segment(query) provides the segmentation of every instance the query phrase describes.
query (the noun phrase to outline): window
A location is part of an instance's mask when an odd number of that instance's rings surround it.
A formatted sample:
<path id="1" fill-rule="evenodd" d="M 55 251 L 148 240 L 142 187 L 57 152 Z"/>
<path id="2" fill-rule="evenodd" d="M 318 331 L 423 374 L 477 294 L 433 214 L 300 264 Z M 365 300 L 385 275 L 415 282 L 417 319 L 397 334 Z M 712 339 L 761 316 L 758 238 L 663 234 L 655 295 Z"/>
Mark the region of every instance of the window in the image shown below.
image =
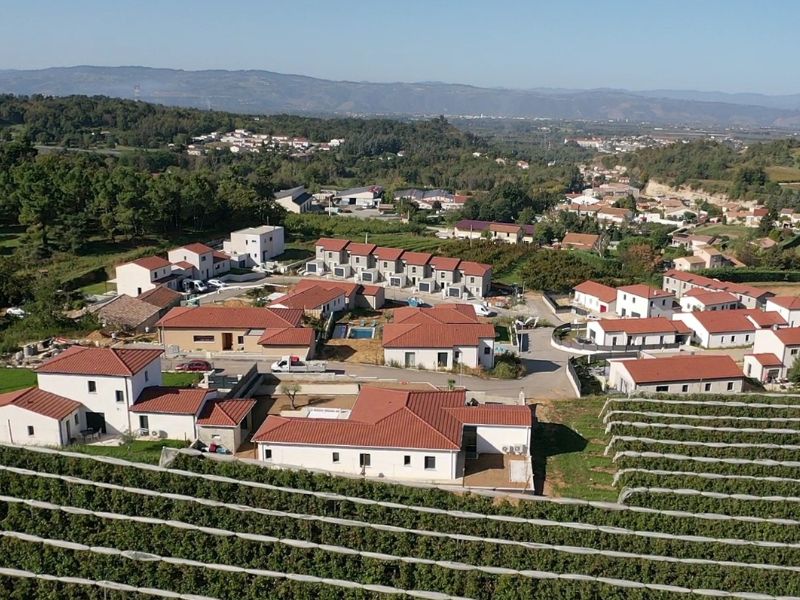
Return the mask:
<path id="1" fill-rule="evenodd" d="M 727 391 L 732 391 L 734 388 L 734 382 L 728 382 L 727 385 Z"/>
<path id="2" fill-rule="evenodd" d="M 119 390 L 115 390 L 115 398 L 118 403 L 124 402 L 124 395 L 123 391 Z"/>
<path id="3" fill-rule="evenodd" d="M 96 381 L 90 380 L 88 382 L 88 392 L 91 393 L 96 393 Z"/>
<path id="4" fill-rule="evenodd" d="M 427 470 L 434 470 L 436 467 L 436 458 L 433 456 L 426 456 L 424 459 L 424 468 Z"/>
<path id="5" fill-rule="evenodd" d="M 29 436 L 33 436 L 34 434 L 34 427 L 32 426 L 27 426 L 27 431 Z"/>
<path id="6" fill-rule="evenodd" d="M 370 454 L 366 453 L 362 453 L 360 454 L 359 455 L 359 466 L 362 467 L 369 467 L 371 464 L 371 458 Z"/>
<path id="7" fill-rule="evenodd" d="M 244 343 L 244 337 L 245 336 L 241 335 L 237 337 L 237 343 L 241 345 L 245 344 Z"/>
<path id="8" fill-rule="evenodd" d="M 658 385 L 660 386 L 656 386 L 656 392 L 668 392 L 669 390 L 669 386 L 667 385 Z"/>
<path id="9" fill-rule="evenodd" d="M 263 453 L 264 460 L 271 460 L 272 458 L 272 450 L 270 449 L 264 449 L 264 455 Z"/>
<path id="10" fill-rule="evenodd" d="M 79 424 L 79 415 L 76 413 L 74 416 L 74 422 L 75 424 Z"/>
<path id="11" fill-rule="evenodd" d="M 149 380 L 149 374 L 147 370 L 145 370 L 144 375 L 145 382 L 148 382 Z"/>
<path id="12" fill-rule="evenodd" d="M 711 383 L 705 383 L 704 386 L 704 391 L 709 392 L 707 391 L 711 391 Z"/>
<path id="13" fill-rule="evenodd" d="M 492 354 L 491 353 L 491 347 L 485 345 L 483 353 L 486 355 Z"/>
<path id="14" fill-rule="evenodd" d="M 790 352 L 791 355 L 794 356 L 798 354 L 798 348 L 792 348 Z"/>
<path id="15" fill-rule="evenodd" d="M 247 415 L 245 415 L 240 424 L 240 430 L 243 431 L 247 431 L 248 429 L 248 420 Z"/>
<path id="16" fill-rule="evenodd" d="M 339 452 L 333 452 L 332 455 L 332 462 L 335 463 L 339 463 L 340 461 L 340 456 Z"/>
<path id="17" fill-rule="evenodd" d="M 437 355 L 437 366 L 440 367 L 445 367 L 445 369 L 448 365 L 448 352 L 438 352 Z"/>
<path id="18" fill-rule="evenodd" d="M 214 335 L 193 335 L 193 341 L 197 343 L 214 343 L 215 339 Z"/>
<path id="19" fill-rule="evenodd" d="M 409 455 L 404 455 L 403 460 L 403 465 L 406 466 L 410 466 L 411 464 L 411 456 Z"/>
<path id="20" fill-rule="evenodd" d="M 688 392 L 689 387 L 687 384 L 683 384 L 681 388 L 681 391 L 684 392 Z"/>
<path id="21" fill-rule="evenodd" d="M 149 417 L 146 415 L 140 415 L 139 418 L 139 428 L 144 430 L 148 430 L 149 428 Z"/>
<path id="22" fill-rule="evenodd" d="M 201 263 L 202 262 L 205 262 L 207 257 L 204 255 L 203 254 L 200 258 Z"/>

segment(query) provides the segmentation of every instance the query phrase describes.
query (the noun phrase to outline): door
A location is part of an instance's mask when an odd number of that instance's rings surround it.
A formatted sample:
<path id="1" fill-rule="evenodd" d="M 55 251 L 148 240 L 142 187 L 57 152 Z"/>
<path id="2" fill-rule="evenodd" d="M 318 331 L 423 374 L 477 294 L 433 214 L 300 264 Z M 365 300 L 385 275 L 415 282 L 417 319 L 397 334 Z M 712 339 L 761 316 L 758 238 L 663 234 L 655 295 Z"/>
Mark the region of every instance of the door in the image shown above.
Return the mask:
<path id="1" fill-rule="evenodd" d="M 149 430 L 149 417 L 146 415 L 140 415 L 139 418 L 139 428 L 145 430 Z"/>
<path id="2" fill-rule="evenodd" d="M 405 367 L 408 368 L 412 367 L 416 367 L 416 362 L 415 353 L 413 352 L 406 352 L 405 355 Z"/>
<path id="3" fill-rule="evenodd" d="M 233 340 L 233 334 L 229 332 L 224 332 L 222 335 L 222 350 L 232 350 Z"/>
<path id="4" fill-rule="evenodd" d="M 104 416 L 104 413 L 90 412 L 86 412 L 86 424 L 87 428 L 95 431 L 99 431 L 104 434 L 106 433 L 106 424 Z"/>
<path id="5" fill-rule="evenodd" d="M 71 424 L 69 419 L 65 422 L 66 424 L 66 438 L 67 443 L 70 443 L 71 437 L 72 439 L 71 428 Z"/>
<path id="6" fill-rule="evenodd" d="M 463 429 L 462 440 L 462 447 L 468 459 L 473 459 L 478 458 L 477 445 L 477 427 L 475 426 L 465 425 Z"/>
<path id="7" fill-rule="evenodd" d="M 448 368 L 448 352 L 437 352 L 437 366 L 441 368 Z"/>

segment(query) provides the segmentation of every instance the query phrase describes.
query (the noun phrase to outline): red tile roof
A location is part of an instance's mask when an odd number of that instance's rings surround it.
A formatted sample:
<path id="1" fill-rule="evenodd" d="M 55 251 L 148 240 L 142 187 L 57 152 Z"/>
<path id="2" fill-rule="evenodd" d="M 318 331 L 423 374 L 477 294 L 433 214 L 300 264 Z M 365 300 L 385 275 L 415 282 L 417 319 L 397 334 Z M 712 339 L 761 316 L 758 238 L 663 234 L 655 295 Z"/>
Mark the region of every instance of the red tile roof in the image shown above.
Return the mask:
<path id="1" fill-rule="evenodd" d="M 431 259 L 430 263 L 433 268 L 439 271 L 454 271 L 458 267 L 461 260 L 458 258 L 453 258 L 437 256 Z"/>
<path id="2" fill-rule="evenodd" d="M 377 247 L 375 244 L 350 242 L 347 247 L 347 251 L 352 255 L 365 256 L 372 254 Z"/>
<path id="3" fill-rule="evenodd" d="M 749 356 L 753 358 L 761 365 L 766 367 L 773 366 L 779 367 L 783 366 L 781 361 L 775 354 L 769 353 L 757 353 L 753 354 L 748 354 L 744 355 L 745 357 Z"/>
<path id="4" fill-rule="evenodd" d="M 343 281 L 318 280 L 312 279 L 301 279 L 294 288 L 292 292 L 298 292 L 310 289 L 317 288 L 328 290 L 336 290 L 342 292 L 348 299 L 359 292 L 360 285 L 356 283 Z"/>
<path id="5" fill-rule="evenodd" d="M 640 359 L 620 361 L 636 384 L 649 384 L 665 382 L 710 380 L 743 378 L 743 373 L 730 356 L 722 355 L 692 355 L 690 356 L 677 356 L 648 359 Z"/>
<path id="6" fill-rule="evenodd" d="M 180 261 L 172 264 L 184 270 L 189 270 L 194 269 L 194 265 L 193 264 L 188 262 L 189 261 Z"/>
<path id="7" fill-rule="evenodd" d="M 332 238 L 320 238 L 315 245 L 317 247 L 321 247 L 327 251 L 342 251 L 350 244 L 349 240 L 336 239 Z"/>
<path id="8" fill-rule="evenodd" d="M 771 327 L 774 325 L 787 325 L 786 321 L 778 312 L 772 311 L 763 311 L 759 309 L 747 309 L 742 312 L 761 329 Z"/>
<path id="9" fill-rule="evenodd" d="M 149 270 L 153 270 L 161 268 L 169 267 L 171 263 L 165 259 L 161 257 L 157 256 L 149 256 L 132 261 L 130 264 L 135 264 Z"/>
<path id="10" fill-rule="evenodd" d="M 444 304 L 431 308 L 417 308 L 405 307 L 395 310 L 393 322 L 384 326 L 382 343 L 384 348 L 452 348 L 456 346 L 477 346 L 481 339 L 495 339 L 494 325 L 480 322 L 471 306 L 460 304 Z"/>
<path id="11" fill-rule="evenodd" d="M 205 402 L 208 394 L 214 390 L 199 388 L 181 388 L 152 386 L 144 389 L 130 410 L 135 413 L 154 413 L 163 414 L 196 415 Z"/>
<path id="12" fill-rule="evenodd" d="M 708 291 L 702 288 L 694 288 L 683 294 L 686 297 L 695 297 L 702 305 L 707 306 L 734 303 L 738 303 L 738 298 L 729 292 L 725 291 Z"/>
<path id="13" fill-rule="evenodd" d="M 572 233 L 567 233 L 561 241 L 561 246 L 569 246 L 571 247 L 591 249 L 598 243 L 600 236 L 592 234 Z"/>
<path id="14" fill-rule="evenodd" d="M 432 259 L 432 255 L 428 253 L 407 251 L 402 254 L 402 259 L 406 264 L 420 266 L 426 265 Z"/>
<path id="15" fill-rule="evenodd" d="M 574 291 L 583 293 L 597 298 L 603 302 L 607 303 L 616 302 L 616 289 L 591 280 L 588 280 L 574 287 Z"/>
<path id="16" fill-rule="evenodd" d="M 232 328 L 249 329 L 298 327 L 303 317 L 303 309 L 291 309 L 244 307 L 221 307 L 199 306 L 197 307 L 177 307 L 170 310 L 156 325 L 165 328 L 183 328 L 206 329 Z"/>
<path id="17" fill-rule="evenodd" d="M 165 286 L 158 286 L 155 288 L 139 295 L 138 299 L 159 308 L 166 308 L 178 303 L 182 297 L 181 294 L 168 288 Z"/>
<path id="18" fill-rule="evenodd" d="M 800 310 L 800 296 L 776 296 L 769 299 L 769 302 L 773 303 L 778 306 L 790 310 Z"/>
<path id="19" fill-rule="evenodd" d="M 79 402 L 48 392 L 41 390 L 37 387 L 22 389 L 0 395 L 0 407 L 12 405 L 59 421 L 73 413 L 82 406 Z"/>
<path id="20" fill-rule="evenodd" d="M 800 327 L 794 327 L 790 328 L 783 328 L 775 330 L 774 333 L 783 344 L 789 346 L 800 345 Z"/>
<path id="21" fill-rule="evenodd" d="M 731 332 L 754 332 L 757 326 L 747 318 L 749 311 L 741 310 L 726 310 L 724 311 L 703 311 L 691 313 L 692 317 L 697 321 L 702 328 L 712 334 L 717 334 Z"/>
<path id="22" fill-rule="evenodd" d="M 646 334 L 656 334 L 687 333 L 691 330 L 685 324 L 680 321 L 671 321 L 663 317 L 655 317 L 651 318 L 613 319 L 601 319 L 597 322 L 601 329 L 606 332 L 623 332 L 629 335 Z"/>
<path id="23" fill-rule="evenodd" d="M 396 248 L 384 247 L 379 246 L 375 248 L 373 254 L 380 260 L 387 260 L 385 261 L 397 260 L 401 257 L 404 252 L 404 250 Z"/>
<path id="24" fill-rule="evenodd" d="M 312 328 L 295 327 L 293 328 L 286 328 L 266 329 L 257 344 L 264 346 L 298 346 L 309 347 L 315 342 L 315 333 Z"/>
<path id="25" fill-rule="evenodd" d="M 200 243 L 192 243 L 177 248 L 174 250 L 179 250 L 183 249 L 197 254 L 204 254 L 209 252 L 213 252 L 212 248 L 204 244 Z"/>
<path id="26" fill-rule="evenodd" d="M 45 362 L 35 370 L 39 373 L 75 374 L 87 375 L 130 376 L 143 370 L 164 352 L 160 349 L 97 348 L 93 347 L 73 346 Z"/>
<path id="27" fill-rule="evenodd" d="M 320 286 L 314 286 L 303 289 L 294 291 L 279 298 L 272 302 L 270 306 L 275 306 L 279 305 L 285 308 L 294 309 L 315 310 L 320 309 L 326 304 L 333 301 L 337 298 L 344 297 L 345 293 L 340 289 L 332 288 L 327 288 Z"/>
<path id="28" fill-rule="evenodd" d="M 287 418 L 270 415 L 252 438 L 256 442 L 340 446 L 430 449 L 460 451 L 464 424 L 494 424 L 530 428 L 532 420 L 531 408 L 527 406 L 491 406 L 471 407 L 465 406 L 465 391 L 415 391 L 368 387 L 363 387 L 348 419 Z"/>
<path id="29" fill-rule="evenodd" d="M 767 290 L 747 285 L 722 281 L 714 279 L 701 275 L 675 270 L 670 270 L 664 273 L 665 279 L 667 277 L 688 283 L 692 285 L 703 287 L 709 290 L 719 290 L 750 297 L 757 299 L 767 296 L 768 298 L 775 295 Z"/>
<path id="30" fill-rule="evenodd" d="M 492 231 L 508 233 L 521 233 L 521 227 L 520 225 L 501 223 L 494 222 L 489 225 L 489 230 Z"/>
<path id="31" fill-rule="evenodd" d="M 671 292 L 655 288 L 642 284 L 635 284 L 616 288 L 620 291 L 636 296 L 650 299 L 651 298 L 656 298 L 671 297 L 675 295 Z"/>
<path id="32" fill-rule="evenodd" d="M 206 402 L 197 420 L 197 424 L 201 426 L 228 427 L 238 427 L 244 418 L 249 414 L 256 403 L 255 399 L 234 398 L 230 399 L 216 399 Z"/>
<path id="33" fill-rule="evenodd" d="M 491 265 L 470 261 L 461 261 L 458 268 L 466 275 L 473 276 L 484 277 L 487 273 L 491 272 Z"/>

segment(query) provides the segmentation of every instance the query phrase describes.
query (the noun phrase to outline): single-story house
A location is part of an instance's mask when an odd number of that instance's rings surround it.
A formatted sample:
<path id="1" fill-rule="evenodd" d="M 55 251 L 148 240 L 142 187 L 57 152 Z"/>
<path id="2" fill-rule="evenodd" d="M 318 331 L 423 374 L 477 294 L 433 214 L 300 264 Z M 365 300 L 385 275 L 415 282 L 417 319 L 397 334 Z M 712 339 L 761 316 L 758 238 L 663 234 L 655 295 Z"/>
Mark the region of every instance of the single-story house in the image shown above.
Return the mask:
<path id="1" fill-rule="evenodd" d="M 762 383 L 768 383 L 777 381 L 785 376 L 785 368 L 780 358 L 774 354 L 770 353 L 753 353 L 744 355 L 743 359 L 745 375 Z"/>
<path id="2" fill-rule="evenodd" d="M 755 330 L 783 323 L 782 319 L 775 313 L 765 313 L 759 310 L 741 309 L 719 311 L 698 311 L 686 313 L 676 313 L 672 319 L 683 321 L 693 332 L 692 342 L 705 348 L 721 348 L 753 345 Z"/>
<path id="3" fill-rule="evenodd" d="M 610 361 L 608 386 L 624 394 L 637 393 L 711 393 L 730 394 L 742 392 L 744 375 L 731 357 L 719 355 L 677 355 L 677 356 Z"/>
<path id="4" fill-rule="evenodd" d="M 76 438 L 81 427 L 80 414 L 82 407 L 80 402 L 34 387 L 28 388 L 0 394 L 0 442 L 17 445 L 63 446 L 69 444 L 71 439 Z"/>
<path id="5" fill-rule="evenodd" d="M 708 291 L 702 288 L 696 288 L 686 292 L 679 300 L 682 311 L 686 312 L 701 311 L 735 310 L 741 307 L 738 298 L 729 292 L 723 291 Z"/>
<path id="6" fill-rule="evenodd" d="M 663 317 L 624 319 L 603 319 L 587 322 L 587 336 L 591 342 L 600 346 L 611 347 L 615 349 L 633 349 L 642 347 L 659 348 L 665 348 L 688 342 L 691 331 L 685 324 L 679 321 L 672 321 Z"/>
<path id="7" fill-rule="evenodd" d="M 240 307 L 222 307 L 200 306 L 174 308 L 157 323 L 160 341 L 165 346 L 174 346 L 183 351 L 203 351 L 207 352 L 240 351 L 278 357 L 290 354 L 305 358 L 314 354 L 315 336 L 313 329 L 301 327 L 303 309 Z"/>
<path id="8" fill-rule="evenodd" d="M 615 313 L 617 292 L 616 289 L 591 280 L 587 280 L 573 288 L 573 296 L 572 303 L 575 307 L 596 313 Z"/>
<path id="9" fill-rule="evenodd" d="M 490 405 L 468 406 L 465 391 L 424 391 L 363 387 L 352 409 L 340 411 L 339 418 L 320 418 L 312 409 L 304 411 L 303 417 L 269 415 L 252 439 L 257 445 L 257 459 L 277 466 L 326 470 L 337 473 L 383 477 L 390 480 L 416 480 L 434 482 L 454 482 L 464 477 L 466 461 L 488 454 L 517 454 L 520 461 L 528 461 L 531 442 L 532 412 L 530 406 Z"/>
<path id="10" fill-rule="evenodd" d="M 133 425 L 140 435 L 149 435 L 153 432 L 158 432 L 159 436 L 190 441 L 198 437 L 197 421 L 202 409 L 207 402 L 217 397 L 217 390 L 200 388 L 184 388 L 153 386 L 144 389 L 130 410 L 134 420 Z"/>
<path id="11" fill-rule="evenodd" d="M 601 238 L 599 235 L 578 233 L 567 233 L 561 241 L 560 245 L 562 249 L 573 249 L 591 252 L 599 251 Z"/>
<path id="12" fill-rule="evenodd" d="M 482 322 L 477 318 L 473 306 L 466 304 L 442 304 L 429 308 L 417 308 L 405 307 L 394 310 L 394 320 L 383 327 L 384 363 L 411 368 L 421 367 L 432 370 L 456 368 L 460 363 L 471 368 L 492 368 L 494 364 L 494 343 L 495 333 L 493 324 Z"/>
<path id="13" fill-rule="evenodd" d="M 196 422 L 199 439 L 207 444 L 215 443 L 233 451 L 239 448 L 248 438 L 254 427 L 252 411 L 256 404 L 256 400 L 249 398 L 217 398 L 206 402 L 198 417 Z"/>

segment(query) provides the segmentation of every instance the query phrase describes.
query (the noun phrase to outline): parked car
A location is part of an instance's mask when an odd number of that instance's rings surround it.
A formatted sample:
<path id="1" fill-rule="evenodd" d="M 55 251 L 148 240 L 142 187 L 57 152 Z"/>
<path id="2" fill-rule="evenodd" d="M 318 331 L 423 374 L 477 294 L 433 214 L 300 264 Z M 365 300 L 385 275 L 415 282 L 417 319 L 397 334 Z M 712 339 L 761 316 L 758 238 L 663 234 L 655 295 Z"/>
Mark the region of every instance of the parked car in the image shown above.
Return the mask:
<path id="1" fill-rule="evenodd" d="M 214 370 L 210 362 L 203 360 L 192 360 L 188 362 L 179 364 L 175 368 L 176 371 L 181 372 L 206 372 Z"/>
<path id="2" fill-rule="evenodd" d="M 270 371 L 278 373 L 285 372 L 324 372 L 326 369 L 326 361 L 301 361 L 298 356 L 287 356 L 282 357 L 279 361 L 272 363 Z"/>
<path id="3" fill-rule="evenodd" d="M 227 283 L 219 279 L 208 279 L 207 284 L 218 289 L 227 287 L 228 285 Z"/>
<path id="4" fill-rule="evenodd" d="M 491 310 L 487 305 L 483 304 L 472 304 L 473 307 L 477 316 L 490 317 L 495 315 L 495 311 Z"/>
<path id="5" fill-rule="evenodd" d="M 190 280 L 193 287 L 196 292 L 201 293 L 207 292 L 209 288 L 203 281 L 199 280 Z"/>

